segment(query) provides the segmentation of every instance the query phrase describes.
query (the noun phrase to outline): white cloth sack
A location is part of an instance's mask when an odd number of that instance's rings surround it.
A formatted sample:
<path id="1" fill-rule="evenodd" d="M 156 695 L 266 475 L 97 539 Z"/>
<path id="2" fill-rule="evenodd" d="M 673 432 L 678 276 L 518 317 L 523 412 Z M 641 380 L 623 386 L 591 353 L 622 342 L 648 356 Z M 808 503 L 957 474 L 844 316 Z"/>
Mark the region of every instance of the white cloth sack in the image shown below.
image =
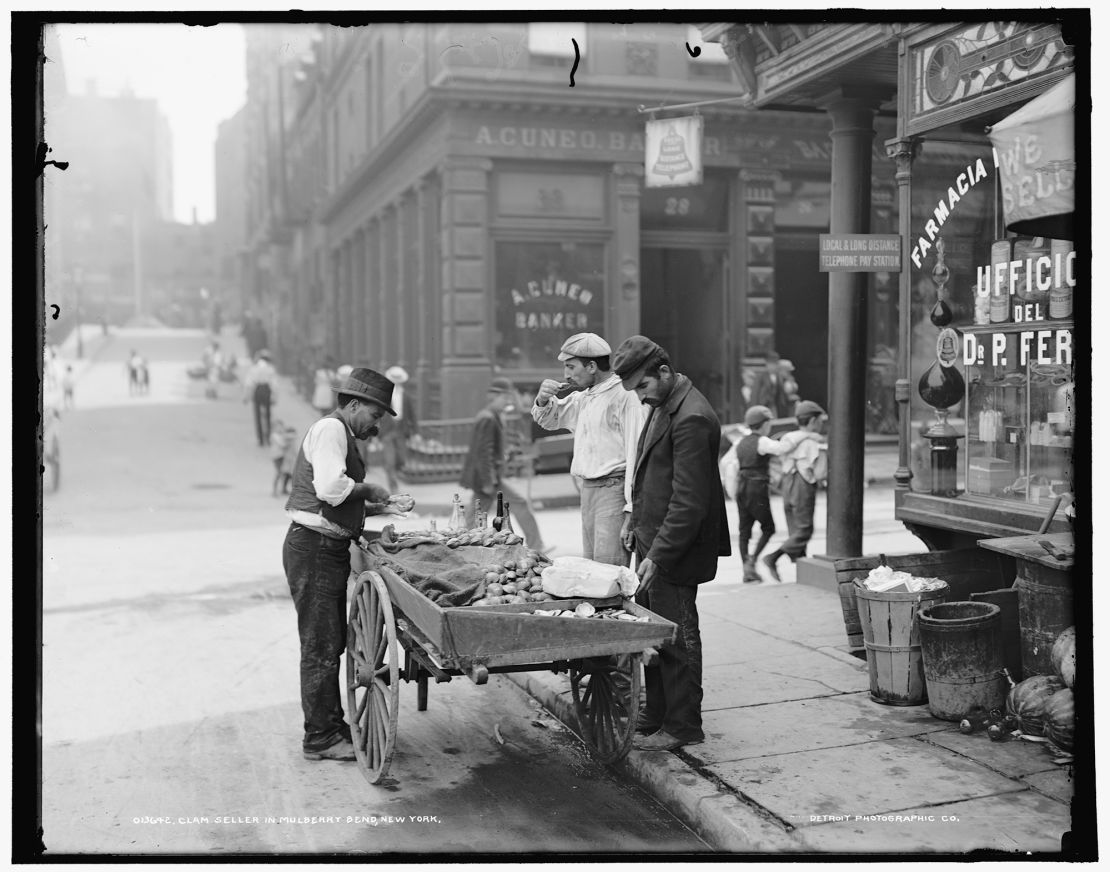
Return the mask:
<path id="1" fill-rule="evenodd" d="M 551 566 L 546 567 L 541 574 L 543 591 L 555 597 L 572 597 L 605 598 L 620 595 L 628 597 L 634 593 L 640 581 L 634 572 L 628 568 L 599 562 L 580 557 L 564 556 L 554 559 Z"/>

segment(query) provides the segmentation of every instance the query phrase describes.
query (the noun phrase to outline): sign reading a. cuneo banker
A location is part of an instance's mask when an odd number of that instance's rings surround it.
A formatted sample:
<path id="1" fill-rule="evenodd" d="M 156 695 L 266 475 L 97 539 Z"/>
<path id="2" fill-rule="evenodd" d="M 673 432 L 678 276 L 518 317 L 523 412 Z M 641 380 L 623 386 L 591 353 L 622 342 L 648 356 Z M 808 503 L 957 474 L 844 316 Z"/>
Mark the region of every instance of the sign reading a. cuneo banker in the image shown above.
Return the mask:
<path id="1" fill-rule="evenodd" d="M 820 272 L 846 271 L 851 272 L 873 272 L 900 271 L 902 266 L 901 247 L 901 237 L 897 235 L 863 234 L 819 234 Z"/>

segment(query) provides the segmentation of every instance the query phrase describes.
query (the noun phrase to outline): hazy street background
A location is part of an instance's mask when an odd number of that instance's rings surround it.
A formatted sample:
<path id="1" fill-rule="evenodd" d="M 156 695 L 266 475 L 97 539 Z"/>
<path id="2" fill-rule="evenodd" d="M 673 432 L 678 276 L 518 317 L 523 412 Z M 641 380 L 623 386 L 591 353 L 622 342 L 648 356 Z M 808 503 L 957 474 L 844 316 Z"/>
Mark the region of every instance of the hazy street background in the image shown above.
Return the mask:
<path id="1" fill-rule="evenodd" d="M 398 744 L 389 782 L 371 787 L 354 764 L 308 762 L 302 759 L 296 621 L 281 566 L 282 501 L 270 495 L 272 470 L 267 449 L 256 447 L 250 413 L 237 386 L 223 385 L 220 400 L 204 400 L 201 384 L 187 380 L 184 368 L 198 359 L 205 340 L 202 331 L 122 329 L 91 344 L 96 362 L 77 361 L 76 410 L 63 413 L 62 484 L 44 495 L 43 821 L 47 853 L 212 853 L 702 851 L 707 847 L 651 799 L 594 763 L 564 727 L 510 683 L 494 675 L 489 685 L 475 688 L 466 678 L 431 687 L 428 712 L 416 712 L 416 685 L 402 685 Z M 124 361 L 132 348 L 152 361 L 150 396 L 129 397 Z M 274 414 L 303 427 L 313 419 L 307 403 L 288 395 L 280 399 Z M 555 524 L 575 523 L 572 510 L 545 513 Z M 235 349 L 237 339 L 228 329 L 223 345 Z"/>

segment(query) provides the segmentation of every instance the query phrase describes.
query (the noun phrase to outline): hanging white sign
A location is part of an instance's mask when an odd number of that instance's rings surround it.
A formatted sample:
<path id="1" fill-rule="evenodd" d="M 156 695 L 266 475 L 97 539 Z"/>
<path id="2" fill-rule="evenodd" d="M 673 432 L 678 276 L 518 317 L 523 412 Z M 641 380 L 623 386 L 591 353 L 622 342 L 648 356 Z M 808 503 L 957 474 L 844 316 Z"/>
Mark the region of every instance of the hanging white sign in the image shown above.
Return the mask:
<path id="1" fill-rule="evenodd" d="M 645 184 L 647 188 L 701 185 L 703 179 L 702 143 L 703 137 L 703 119 L 700 115 L 646 122 L 645 135 Z"/>

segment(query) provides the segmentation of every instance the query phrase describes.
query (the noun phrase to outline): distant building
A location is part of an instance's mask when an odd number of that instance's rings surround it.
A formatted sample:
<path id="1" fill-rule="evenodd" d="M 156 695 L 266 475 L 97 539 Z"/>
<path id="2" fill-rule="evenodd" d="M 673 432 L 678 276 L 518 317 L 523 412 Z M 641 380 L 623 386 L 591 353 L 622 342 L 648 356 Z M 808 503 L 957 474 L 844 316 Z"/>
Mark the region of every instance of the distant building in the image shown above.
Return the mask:
<path id="1" fill-rule="evenodd" d="M 244 268 L 243 263 L 246 250 L 247 217 L 247 168 L 248 162 L 246 132 L 247 113 L 244 107 L 230 118 L 219 124 L 215 146 L 215 161 L 216 186 L 214 232 L 217 266 L 217 287 L 209 289 L 218 293 L 232 311 L 247 308 L 242 297 Z"/>
<path id="2" fill-rule="evenodd" d="M 155 101 L 128 94 L 105 96 L 97 94 L 91 82 L 86 93 L 64 95 L 56 88 L 45 95 L 46 134 L 55 159 L 70 162 L 64 176 L 56 176 L 46 203 L 46 222 L 53 230 L 47 246 L 47 286 L 61 287 L 63 298 L 89 321 L 105 316 L 118 322 L 143 306 L 143 252 L 146 236 L 159 222 L 172 221 L 172 152 L 169 125 Z"/>

